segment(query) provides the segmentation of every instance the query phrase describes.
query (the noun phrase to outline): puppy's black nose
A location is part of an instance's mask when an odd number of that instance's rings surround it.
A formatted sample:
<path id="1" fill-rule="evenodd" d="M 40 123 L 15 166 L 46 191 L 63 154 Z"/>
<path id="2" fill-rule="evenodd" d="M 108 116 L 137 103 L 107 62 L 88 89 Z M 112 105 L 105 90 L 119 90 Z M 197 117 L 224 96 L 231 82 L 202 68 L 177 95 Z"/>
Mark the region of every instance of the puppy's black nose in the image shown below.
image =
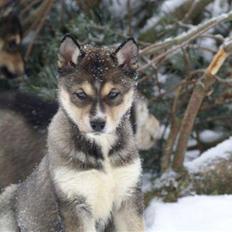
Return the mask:
<path id="1" fill-rule="evenodd" d="M 94 131 L 100 132 L 104 129 L 105 125 L 105 121 L 100 119 L 96 119 L 98 120 L 94 120 L 90 122 L 91 126 Z"/>

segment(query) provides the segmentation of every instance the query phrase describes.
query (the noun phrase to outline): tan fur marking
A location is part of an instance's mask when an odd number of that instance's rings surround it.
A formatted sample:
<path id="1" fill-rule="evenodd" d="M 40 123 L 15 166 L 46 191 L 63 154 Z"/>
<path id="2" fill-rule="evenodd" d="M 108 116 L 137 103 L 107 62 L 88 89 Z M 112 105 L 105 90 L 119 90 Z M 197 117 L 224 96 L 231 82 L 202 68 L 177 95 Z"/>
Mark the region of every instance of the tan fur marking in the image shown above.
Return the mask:
<path id="1" fill-rule="evenodd" d="M 121 119 L 121 118 L 125 112 L 127 112 L 131 106 L 133 99 L 134 92 L 135 91 L 131 90 L 129 92 L 125 94 L 123 98 L 123 102 L 117 106 L 112 107 L 108 106 L 106 106 L 106 114 L 108 119 L 106 120 L 108 121 L 111 128 L 115 128 L 118 124 Z"/>
<path id="2" fill-rule="evenodd" d="M 115 86 L 112 82 L 107 82 L 103 87 L 101 92 L 102 96 L 104 96 L 108 95 L 112 88 L 116 88 L 116 84 Z"/>
<path id="3" fill-rule="evenodd" d="M 19 34 L 15 34 L 17 35 L 13 35 L 8 38 L 8 41 L 10 41 L 14 40 L 17 45 L 19 45 L 21 41 L 21 38 Z"/>
<path id="4" fill-rule="evenodd" d="M 80 86 L 87 95 L 92 96 L 94 95 L 94 89 L 93 88 L 88 81 L 86 81 L 82 83 L 81 86 Z"/>
<path id="5" fill-rule="evenodd" d="M 108 82 L 106 83 L 105 84 L 102 89 L 101 92 L 102 97 L 104 97 L 108 95 L 112 89 L 117 89 L 119 90 L 123 87 L 118 84 L 113 84 L 112 82 Z"/>
<path id="6" fill-rule="evenodd" d="M 19 52 L 12 54 L 9 53 L 4 51 L 0 51 L 0 66 L 6 66 L 9 71 L 15 74 L 17 74 L 19 75 L 24 73 L 24 63 L 21 54 Z"/>

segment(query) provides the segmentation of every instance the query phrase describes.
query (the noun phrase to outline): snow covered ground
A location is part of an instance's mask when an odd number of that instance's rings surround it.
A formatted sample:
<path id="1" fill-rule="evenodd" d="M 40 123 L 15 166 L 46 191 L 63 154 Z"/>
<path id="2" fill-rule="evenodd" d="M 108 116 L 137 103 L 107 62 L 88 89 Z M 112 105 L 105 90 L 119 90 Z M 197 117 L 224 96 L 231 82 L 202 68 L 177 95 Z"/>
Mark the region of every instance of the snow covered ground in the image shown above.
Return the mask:
<path id="1" fill-rule="evenodd" d="M 223 195 L 221 196 L 194 196 L 182 198 L 176 203 L 163 203 L 156 200 L 153 200 L 150 205 L 145 212 L 145 218 L 146 232 L 232 232 L 232 195 Z"/>
<path id="2" fill-rule="evenodd" d="M 146 232 L 232 232 L 232 195 L 210 196 L 192 196 L 181 198 L 175 203 L 164 203 L 156 199 L 152 200 L 145 212 L 145 218 Z M 185 166 L 190 172 L 195 173 L 206 167 L 212 166 L 217 160 L 224 159 L 226 160 L 232 157 L 232 136 L 216 146 L 208 150 L 196 158 L 185 162 Z M 143 191 L 149 191 L 152 187 L 151 181 L 149 182 L 149 174 L 144 176 L 144 182 Z M 216 137 L 211 133 L 208 132 L 203 135 L 208 138 Z M 169 179 L 171 178 L 170 174 L 174 174 L 173 172 L 169 172 Z"/>

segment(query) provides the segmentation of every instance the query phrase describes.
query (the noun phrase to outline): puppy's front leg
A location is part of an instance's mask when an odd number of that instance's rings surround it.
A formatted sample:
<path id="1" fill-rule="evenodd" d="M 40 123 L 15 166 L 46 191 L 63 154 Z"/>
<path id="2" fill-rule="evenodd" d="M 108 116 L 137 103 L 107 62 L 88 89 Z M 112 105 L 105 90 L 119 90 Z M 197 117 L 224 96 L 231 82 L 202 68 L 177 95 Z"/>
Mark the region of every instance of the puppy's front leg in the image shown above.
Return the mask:
<path id="1" fill-rule="evenodd" d="M 92 214 L 89 208 L 86 204 L 80 203 L 74 204 L 70 203 L 66 203 L 65 206 L 63 204 L 62 210 L 62 214 L 65 232 L 96 232 L 95 221 L 92 216 Z"/>
<path id="2" fill-rule="evenodd" d="M 115 212 L 113 216 L 115 225 L 116 232 L 143 232 L 144 230 L 143 208 L 143 195 L 140 189 L 136 189 L 136 190 L 130 198 L 123 202 L 120 208 Z"/>

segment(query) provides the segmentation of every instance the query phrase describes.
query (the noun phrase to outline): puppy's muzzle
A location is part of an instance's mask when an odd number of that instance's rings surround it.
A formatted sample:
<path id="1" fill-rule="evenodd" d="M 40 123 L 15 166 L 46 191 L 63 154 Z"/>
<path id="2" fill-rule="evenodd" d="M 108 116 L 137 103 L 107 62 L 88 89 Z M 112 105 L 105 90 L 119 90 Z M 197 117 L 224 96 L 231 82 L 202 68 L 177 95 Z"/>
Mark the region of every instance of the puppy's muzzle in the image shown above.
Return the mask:
<path id="1" fill-rule="evenodd" d="M 106 122 L 105 121 L 101 119 L 96 119 L 98 120 L 92 120 L 90 123 L 93 130 L 97 132 L 102 132 L 104 130 Z"/>

